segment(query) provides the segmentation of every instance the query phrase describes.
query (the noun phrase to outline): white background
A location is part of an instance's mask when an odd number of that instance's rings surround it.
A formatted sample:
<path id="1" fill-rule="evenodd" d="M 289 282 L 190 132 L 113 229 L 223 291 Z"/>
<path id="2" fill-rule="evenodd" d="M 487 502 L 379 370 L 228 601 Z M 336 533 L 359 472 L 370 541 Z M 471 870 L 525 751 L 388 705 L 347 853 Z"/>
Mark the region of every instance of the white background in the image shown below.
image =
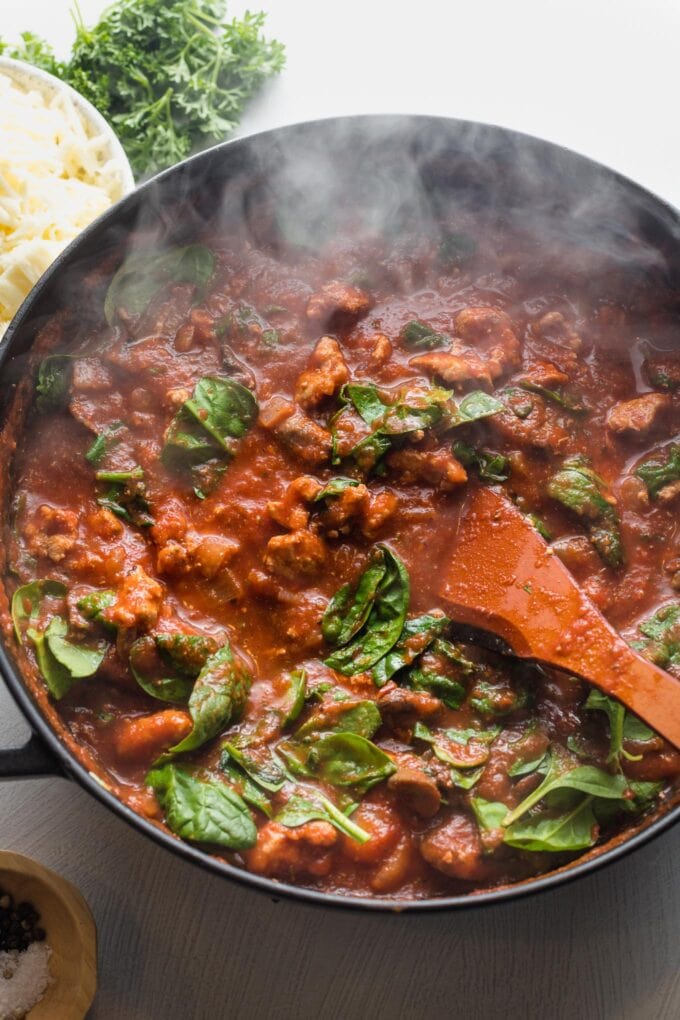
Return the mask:
<path id="1" fill-rule="evenodd" d="M 262 1018 L 411 1018 L 453 1016 L 473 1020 L 573 1020 L 675 1020 L 680 1014 L 680 831 L 671 832 L 612 868 L 551 894 L 509 906 L 436 917 L 382 917 L 315 910 L 284 902 L 278 904 L 209 876 L 167 855 L 125 826 L 73 784 L 59 779 L 0 784 L 0 845 L 35 856 L 77 882 L 93 907 L 100 934 L 100 992 L 92 1016 L 98 1020 L 258 1020 Z M 493 122 L 543 136 L 606 162 L 680 206 L 680 129 L 678 75 L 680 4 L 677 0 L 406 0 L 276 0 L 252 3 L 269 10 L 269 31 L 288 45 L 288 70 L 265 90 L 243 121 L 243 133 L 318 116 L 362 112 L 427 112 Z M 72 34 L 67 2 L 59 0 L 0 0 L 0 35 L 13 39 L 25 27 L 44 34 L 65 54 Z M 26 729 L 5 692 L 0 690 L 0 747 L 24 738 Z M 87 22 L 105 6 L 97 0 L 79 0 Z M 229 12 L 239 14 L 247 5 L 233 2 Z"/>

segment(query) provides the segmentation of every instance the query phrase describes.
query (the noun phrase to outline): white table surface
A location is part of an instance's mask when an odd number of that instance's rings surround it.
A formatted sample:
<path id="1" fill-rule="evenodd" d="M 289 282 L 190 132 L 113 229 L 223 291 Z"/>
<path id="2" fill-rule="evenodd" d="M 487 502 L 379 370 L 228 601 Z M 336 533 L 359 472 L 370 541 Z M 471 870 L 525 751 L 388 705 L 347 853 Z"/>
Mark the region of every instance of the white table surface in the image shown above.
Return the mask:
<path id="1" fill-rule="evenodd" d="M 325 911 L 269 899 L 210 876 L 164 852 L 126 826 L 74 784 L 60 779 L 0 783 L 0 847 L 29 854 L 77 883 L 95 912 L 100 941 L 99 995 L 90 1016 L 96 1020 L 258 1020 L 262 1018 L 411 1018 L 449 1016 L 473 1020 L 573 1020 L 675 1020 L 680 1014 L 680 829 L 670 832 L 617 865 L 555 892 L 506 906 L 447 915 L 388 917 Z M 473 0 L 401 0 L 280 0 L 267 4 L 270 31 L 288 45 L 289 69 L 267 88 L 243 121 L 242 133 L 314 117 L 355 112 L 429 112 L 499 123 L 558 141 L 623 171 L 674 203 L 680 204 L 680 119 L 677 112 L 680 6 L 676 0 Z M 63 50 L 71 37 L 67 0 L 0 0 L 0 31 L 7 39 L 26 27 L 41 32 Z M 28 730 L 4 690 L 0 690 L 0 747 L 22 742 Z M 101 0 L 79 0 L 87 21 L 103 7 Z M 247 5 L 230 3 L 233 14 Z"/>

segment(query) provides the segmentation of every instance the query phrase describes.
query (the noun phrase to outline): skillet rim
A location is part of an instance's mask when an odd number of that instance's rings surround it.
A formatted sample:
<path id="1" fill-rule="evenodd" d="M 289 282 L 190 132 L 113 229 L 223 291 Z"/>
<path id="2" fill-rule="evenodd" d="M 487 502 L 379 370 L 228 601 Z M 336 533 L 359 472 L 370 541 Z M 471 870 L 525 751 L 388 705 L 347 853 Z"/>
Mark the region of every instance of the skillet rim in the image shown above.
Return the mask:
<path id="1" fill-rule="evenodd" d="M 183 841 L 133 811 L 77 759 L 46 720 L 5 647 L 5 636 L 0 634 L 0 673 L 30 726 L 56 758 L 65 776 L 72 778 L 128 824 L 171 852 L 214 873 L 270 896 L 276 902 L 283 898 L 323 907 L 409 914 L 448 910 L 463 910 L 505 903 L 559 887 L 619 860 L 663 833 L 680 820 L 680 802 L 671 805 L 626 838 L 617 837 L 585 857 L 541 876 L 497 888 L 453 896 L 414 900 L 356 897 L 319 891 L 278 881 L 249 872 Z M 0 343 L 0 379 L 23 327 L 30 319 L 31 313 L 64 265 L 100 229 L 111 225 L 142 199 L 145 193 L 204 161 L 208 164 L 227 149 L 256 143 L 264 145 L 282 136 L 343 125 L 374 125 L 395 130 L 438 125 L 458 133 L 478 129 L 484 134 L 567 157 L 620 185 L 628 193 L 645 199 L 676 226 L 680 256 L 680 212 L 670 203 L 609 166 L 557 143 L 495 124 L 427 114 L 359 114 L 302 121 L 240 136 L 206 149 L 148 179 L 93 221 L 61 252 L 21 304 Z"/>

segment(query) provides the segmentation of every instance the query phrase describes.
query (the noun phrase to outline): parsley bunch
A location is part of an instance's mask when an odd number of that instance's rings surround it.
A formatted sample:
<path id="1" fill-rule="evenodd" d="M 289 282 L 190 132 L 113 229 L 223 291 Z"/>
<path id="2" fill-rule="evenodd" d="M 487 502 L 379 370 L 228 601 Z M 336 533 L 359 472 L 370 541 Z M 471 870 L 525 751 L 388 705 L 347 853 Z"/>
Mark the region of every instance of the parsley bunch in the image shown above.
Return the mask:
<path id="1" fill-rule="evenodd" d="M 137 175 L 152 174 L 186 157 L 190 153 L 220 141 L 236 128 L 245 104 L 266 78 L 280 71 L 284 63 L 284 48 L 278 41 L 267 41 L 261 33 L 265 15 L 246 13 L 243 18 L 226 21 L 226 0 L 118 0 L 91 30 L 86 27 L 76 6 L 74 13 L 76 36 L 69 61 L 58 62 L 50 45 L 32 33 L 23 33 L 20 46 L 8 47 L 0 41 L 0 52 L 42 68 L 67 82 L 92 103 L 114 127 Z"/>

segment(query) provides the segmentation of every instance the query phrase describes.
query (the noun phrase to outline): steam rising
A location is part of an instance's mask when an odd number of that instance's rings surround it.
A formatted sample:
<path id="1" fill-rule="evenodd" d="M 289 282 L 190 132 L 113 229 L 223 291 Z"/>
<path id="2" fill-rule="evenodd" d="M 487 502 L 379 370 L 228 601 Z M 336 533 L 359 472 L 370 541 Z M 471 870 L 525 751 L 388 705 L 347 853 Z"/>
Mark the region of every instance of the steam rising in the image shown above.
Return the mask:
<path id="1" fill-rule="evenodd" d="M 667 304 L 676 302 L 679 278 L 680 226 L 677 214 L 654 197 L 607 170 L 566 150 L 498 128 L 433 118 L 393 117 L 357 117 L 317 122 L 269 132 L 210 150 L 147 183 L 91 229 L 53 269 L 6 336 L 14 348 L 10 372 L 16 378 L 23 374 L 21 353 L 27 350 L 40 326 L 59 308 L 79 309 L 79 326 L 94 324 L 100 314 L 106 274 L 93 282 L 92 270 L 103 265 L 112 273 L 130 246 L 188 243 L 205 231 L 227 238 L 245 236 L 277 258 L 288 258 L 291 244 L 314 250 L 344 233 L 354 237 L 441 236 L 443 226 L 480 220 L 483 231 L 520 231 L 527 239 L 528 264 L 534 263 L 537 277 L 554 271 L 597 294 L 629 298 L 651 288 Z"/>

